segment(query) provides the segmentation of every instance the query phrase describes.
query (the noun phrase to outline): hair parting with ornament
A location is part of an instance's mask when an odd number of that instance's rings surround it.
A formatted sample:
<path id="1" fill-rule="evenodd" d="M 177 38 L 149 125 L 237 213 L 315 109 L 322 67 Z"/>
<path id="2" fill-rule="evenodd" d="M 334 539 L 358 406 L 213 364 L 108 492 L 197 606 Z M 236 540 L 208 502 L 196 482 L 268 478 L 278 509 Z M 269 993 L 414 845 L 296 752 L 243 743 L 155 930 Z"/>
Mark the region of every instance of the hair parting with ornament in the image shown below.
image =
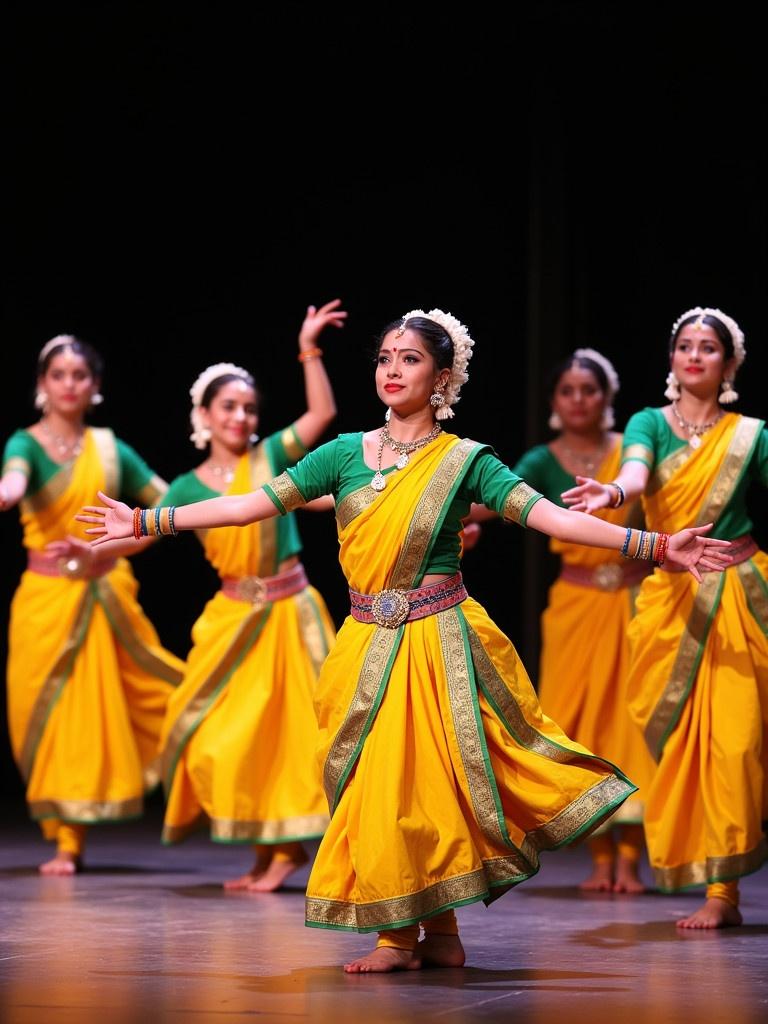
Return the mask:
<path id="1" fill-rule="evenodd" d="M 207 408 L 215 394 L 209 393 L 214 382 L 236 379 L 240 380 L 250 387 L 255 388 L 254 378 L 247 370 L 232 363 L 217 363 L 206 368 L 198 377 L 190 389 L 189 393 L 192 400 L 192 408 L 190 414 L 190 421 L 193 428 L 190 439 L 198 449 L 203 450 L 211 438 L 211 430 L 204 425 L 201 409 Z"/>

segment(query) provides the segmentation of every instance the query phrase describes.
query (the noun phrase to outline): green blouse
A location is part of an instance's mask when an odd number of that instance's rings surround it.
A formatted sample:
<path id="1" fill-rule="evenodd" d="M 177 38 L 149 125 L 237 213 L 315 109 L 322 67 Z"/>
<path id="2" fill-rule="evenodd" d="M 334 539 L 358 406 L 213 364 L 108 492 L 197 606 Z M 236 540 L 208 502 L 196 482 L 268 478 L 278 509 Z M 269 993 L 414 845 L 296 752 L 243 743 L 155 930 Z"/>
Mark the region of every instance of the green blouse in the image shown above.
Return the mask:
<path id="1" fill-rule="evenodd" d="M 687 445 L 687 441 L 676 436 L 670 427 L 661 409 L 647 407 L 630 417 L 624 431 L 623 448 L 625 452 L 633 446 L 642 446 L 650 455 L 644 459 L 636 450 L 622 459 L 622 464 L 637 460 L 652 469 L 669 456 Z M 748 533 L 753 529 L 753 523 L 747 510 L 746 497 L 751 482 L 759 482 L 768 487 L 768 431 L 764 424 L 749 461 L 731 497 L 711 532 L 711 536 L 720 539 L 732 539 Z"/>
<path id="2" fill-rule="evenodd" d="M 565 470 L 547 445 L 543 444 L 534 447 L 525 452 L 511 470 L 526 481 L 530 486 L 539 491 L 554 503 L 566 508 L 561 498 L 562 492 L 575 486 L 577 480 Z"/>
<path id="3" fill-rule="evenodd" d="M 9 464 L 13 459 L 12 469 L 27 473 L 28 479 L 27 497 L 31 497 L 45 485 L 63 466 L 50 458 L 43 447 L 27 429 L 19 429 L 12 434 L 5 446 L 3 458 L 3 474 L 9 469 Z M 115 437 L 118 456 L 119 474 L 118 495 L 144 501 L 154 500 L 165 492 L 166 485 L 131 446 Z"/>
<path id="4" fill-rule="evenodd" d="M 516 486 L 526 483 L 497 457 L 490 448 L 485 448 L 472 462 L 455 494 L 435 540 L 425 574 L 452 574 L 458 571 L 460 559 L 460 542 L 461 520 L 469 513 L 472 502 L 484 504 L 503 516 L 507 498 Z M 307 502 L 328 493 L 332 494 L 338 505 L 346 495 L 370 484 L 374 471 L 364 462 L 363 432 L 343 434 L 312 451 L 286 473 Z M 534 492 L 527 500 L 519 516 L 520 524 L 525 525 L 530 509 L 542 495 Z M 285 507 L 269 485 L 264 489 L 280 512 L 285 514 Z M 381 471 L 385 476 L 398 471 L 392 466 Z"/>
<path id="5" fill-rule="evenodd" d="M 272 434 L 261 442 L 265 449 L 272 477 L 277 476 L 295 464 L 299 458 L 306 454 L 306 449 L 299 438 L 294 425 L 284 430 Z M 173 505 L 192 504 L 202 500 L 220 496 L 221 492 L 214 490 L 202 482 L 194 470 L 180 475 L 173 480 L 164 499 L 164 504 Z M 278 563 L 300 552 L 302 548 L 295 515 L 291 513 L 279 519 L 277 526 L 277 548 L 276 559 Z"/>

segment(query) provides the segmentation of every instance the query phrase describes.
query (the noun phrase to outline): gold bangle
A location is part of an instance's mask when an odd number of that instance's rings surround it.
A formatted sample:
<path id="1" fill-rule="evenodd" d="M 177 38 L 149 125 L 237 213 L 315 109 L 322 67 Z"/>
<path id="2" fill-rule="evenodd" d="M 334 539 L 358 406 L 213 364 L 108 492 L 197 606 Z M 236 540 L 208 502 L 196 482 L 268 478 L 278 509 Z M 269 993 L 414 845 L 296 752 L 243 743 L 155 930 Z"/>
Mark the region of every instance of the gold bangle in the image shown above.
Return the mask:
<path id="1" fill-rule="evenodd" d="M 298 357 L 298 361 L 302 363 L 310 359 L 323 356 L 323 350 L 317 346 L 313 348 L 307 349 L 299 352 Z"/>

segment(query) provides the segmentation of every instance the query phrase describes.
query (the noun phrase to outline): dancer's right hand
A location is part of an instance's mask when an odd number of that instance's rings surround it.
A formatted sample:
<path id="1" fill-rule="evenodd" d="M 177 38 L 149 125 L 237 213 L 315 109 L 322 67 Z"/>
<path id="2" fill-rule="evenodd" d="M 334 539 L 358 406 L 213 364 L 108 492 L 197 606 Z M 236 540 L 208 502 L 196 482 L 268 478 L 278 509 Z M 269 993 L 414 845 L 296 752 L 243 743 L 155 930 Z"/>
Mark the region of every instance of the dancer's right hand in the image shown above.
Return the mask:
<path id="1" fill-rule="evenodd" d="M 569 489 L 561 493 L 561 498 L 566 506 L 572 510 L 584 512 L 590 514 L 604 508 L 610 507 L 617 498 L 616 490 L 608 485 L 591 478 L 576 475 L 577 486 Z"/>
<path id="2" fill-rule="evenodd" d="M 86 534 L 98 535 L 90 543 L 93 548 L 109 540 L 126 539 L 134 536 L 133 523 L 133 509 L 124 503 L 110 497 L 99 490 L 98 496 L 104 504 L 100 506 L 85 506 L 80 514 L 74 517 L 77 521 L 88 524 L 95 524 L 85 530 Z"/>

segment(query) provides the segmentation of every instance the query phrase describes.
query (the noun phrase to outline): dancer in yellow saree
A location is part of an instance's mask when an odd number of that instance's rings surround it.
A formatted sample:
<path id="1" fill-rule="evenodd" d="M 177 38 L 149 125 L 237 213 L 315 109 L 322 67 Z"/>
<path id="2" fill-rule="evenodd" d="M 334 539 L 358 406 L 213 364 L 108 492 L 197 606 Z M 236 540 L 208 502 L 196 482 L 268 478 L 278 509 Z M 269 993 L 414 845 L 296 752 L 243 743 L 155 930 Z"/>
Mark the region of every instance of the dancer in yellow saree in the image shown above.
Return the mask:
<path id="1" fill-rule="evenodd" d="M 560 574 L 551 586 L 541 620 L 541 650 L 537 691 L 544 712 L 558 722 L 568 735 L 622 768 L 639 788 L 589 840 L 594 870 L 579 886 L 584 890 L 638 893 L 645 890 L 638 871 L 643 850 L 643 794 L 650 782 L 654 764 L 640 731 L 629 715 L 627 696 L 629 653 L 627 630 L 639 586 L 652 567 L 646 562 L 626 562 L 619 554 L 553 539 L 549 549 L 561 559 Z M 532 448 L 517 461 L 512 470 L 558 505 L 563 503 L 560 494 L 576 485 L 576 477 L 586 473 L 611 481 L 619 472 L 623 437 L 611 430 L 614 420 L 612 401 L 620 385 L 613 363 L 594 349 L 578 349 L 551 372 L 549 427 L 557 432 L 552 441 Z M 641 526 L 642 516 L 638 501 L 598 512 L 602 519 L 622 525 Z"/>
<path id="2" fill-rule="evenodd" d="M 206 557 L 221 578 L 221 587 L 194 624 L 184 681 L 171 697 L 161 739 L 163 780 L 167 796 L 163 841 L 176 843 L 202 824 L 209 824 L 211 838 L 218 843 L 248 843 L 255 848 L 255 865 L 244 874 L 225 883 L 225 888 L 261 892 L 274 891 L 308 858 L 302 841 L 320 838 L 328 823 L 328 811 L 314 757 L 318 731 L 313 706 L 316 679 L 336 631 L 321 594 L 309 583 L 299 558 L 301 543 L 294 515 L 238 528 L 207 531 L 200 536 Z M 333 420 L 336 405 L 317 342 L 327 325 L 342 327 L 346 316 L 337 299 L 319 308 L 310 307 L 299 333 L 299 356 L 304 369 L 307 409 L 294 424 L 257 443 L 258 397 L 252 375 L 230 363 L 217 363 L 201 373 L 192 388 L 193 441 L 201 450 L 210 446 L 207 458 L 194 470 L 172 481 L 166 501 L 182 505 L 222 494 L 239 495 L 257 489 L 301 458 Z"/>
<path id="3" fill-rule="evenodd" d="M 724 573 L 707 573 L 700 584 L 687 575 L 659 569 L 643 583 L 630 629 L 631 665 L 629 682 L 630 710 L 659 766 L 648 795 L 645 824 L 651 861 L 659 888 L 668 891 L 707 884 L 705 906 L 677 922 L 681 927 L 712 928 L 741 923 L 737 878 L 759 869 L 768 852 L 762 824 L 766 817 L 766 729 L 768 725 L 768 557 L 753 540 L 744 496 L 751 481 L 768 484 L 768 436 L 764 421 L 724 411 L 717 403 L 734 401 L 733 377 L 745 354 L 743 336 L 736 322 L 719 310 L 698 307 L 683 314 L 673 327 L 667 397 L 673 401 L 666 409 L 646 409 L 631 418 L 625 431 L 623 465 L 617 481 L 628 497 L 641 492 L 649 528 L 671 530 L 686 522 L 715 522 L 713 533 L 732 542 L 731 563 Z M 568 495 L 578 507 L 598 507 L 612 490 L 592 480 Z"/>
<path id="4" fill-rule="evenodd" d="M 106 428 L 86 428 L 82 419 L 91 402 L 99 399 L 100 358 L 90 346 L 71 336 L 57 336 L 43 348 L 39 361 L 38 403 L 43 415 L 37 424 L 10 437 L 5 449 L 0 499 L 6 509 L 21 500 L 21 519 L 28 562 L 11 606 L 7 678 L 9 723 L 13 754 L 26 785 L 26 797 L 32 817 L 40 822 L 45 837 L 58 843 L 55 857 L 40 867 L 45 874 L 69 874 L 79 866 L 87 824 L 131 819 L 141 814 L 143 793 L 158 784 L 157 742 L 167 700 L 182 676 L 183 662 L 163 647 L 137 601 L 137 584 L 127 561 L 103 557 L 83 542 L 80 556 L 62 560 L 48 548 L 73 531 L 75 512 L 104 485 L 151 503 L 167 489 L 136 453 Z"/>
<path id="5" fill-rule="evenodd" d="M 465 327 L 447 312 L 418 310 L 386 327 L 379 342 L 376 390 L 390 411 L 384 429 L 338 436 L 256 492 L 168 509 L 158 516 L 160 532 L 240 524 L 288 512 L 328 492 L 336 499 L 341 564 L 349 583 L 351 609 L 322 668 L 315 700 L 320 730 L 318 760 L 331 816 L 309 879 L 305 906 L 308 926 L 380 932 L 375 951 L 344 966 L 348 972 L 363 972 L 464 964 L 453 908 L 480 900 L 489 903 L 539 870 L 539 854 L 588 835 L 636 789 L 619 769 L 573 741 L 544 713 L 512 645 L 465 590 L 458 570 L 461 524 L 473 501 L 487 504 L 506 518 L 570 540 L 630 551 L 633 557 L 667 556 L 679 565 L 716 564 L 720 547 L 703 536 L 707 528 L 640 540 L 639 533 L 554 506 L 508 469 L 485 445 L 442 432 L 440 424 L 457 400 L 473 344 Z M 103 505 L 86 507 L 80 517 L 100 545 L 143 532 L 142 514 L 102 493 Z"/>

